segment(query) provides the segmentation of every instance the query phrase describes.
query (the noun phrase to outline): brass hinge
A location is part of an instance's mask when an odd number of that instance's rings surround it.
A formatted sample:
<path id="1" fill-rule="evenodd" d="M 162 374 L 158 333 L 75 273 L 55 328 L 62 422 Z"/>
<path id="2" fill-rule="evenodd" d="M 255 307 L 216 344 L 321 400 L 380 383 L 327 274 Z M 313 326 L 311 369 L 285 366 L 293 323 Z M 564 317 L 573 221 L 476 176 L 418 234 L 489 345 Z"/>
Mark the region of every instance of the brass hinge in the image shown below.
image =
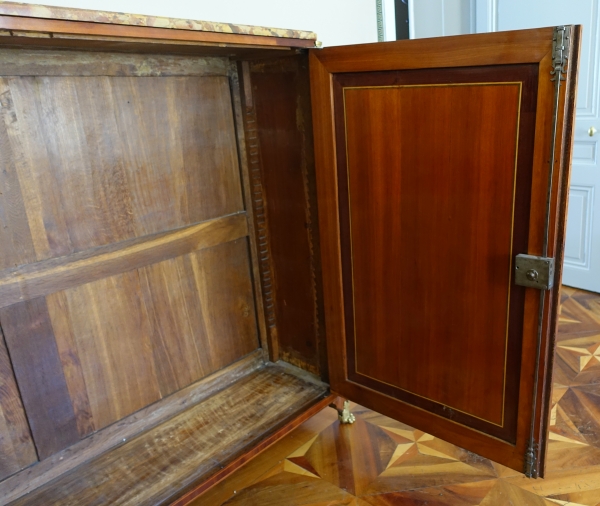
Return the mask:
<path id="1" fill-rule="evenodd" d="M 537 465 L 539 446 L 533 439 L 530 439 L 527 449 L 525 453 L 524 464 L 524 474 L 529 478 L 533 478 L 537 477 Z"/>
<path id="2" fill-rule="evenodd" d="M 571 26 L 557 26 L 554 30 L 553 42 L 552 65 L 553 69 L 550 74 L 554 76 L 551 80 L 553 81 L 557 80 L 564 81 L 565 79 L 562 74 L 566 74 L 567 61 L 570 48 L 571 30 Z"/>

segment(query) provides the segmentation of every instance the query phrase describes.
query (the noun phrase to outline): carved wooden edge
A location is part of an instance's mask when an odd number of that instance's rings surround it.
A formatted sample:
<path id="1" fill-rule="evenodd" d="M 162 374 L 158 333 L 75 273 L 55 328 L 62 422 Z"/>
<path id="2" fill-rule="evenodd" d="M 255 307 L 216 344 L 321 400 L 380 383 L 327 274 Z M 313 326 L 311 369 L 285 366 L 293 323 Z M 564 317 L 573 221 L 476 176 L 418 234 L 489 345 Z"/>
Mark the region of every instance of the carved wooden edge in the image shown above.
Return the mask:
<path id="1" fill-rule="evenodd" d="M 564 132 L 560 143 L 562 149 L 558 179 L 558 203 L 559 215 L 557 219 L 557 228 L 555 232 L 555 286 L 551 298 L 552 307 L 560 308 L 561 301 L 561 283 L 564 264 L 564 255 L 566 236 L 567 217 L 573 148 L 577 92 L 578 66 L 581 48 L 581 26 L 577 25 L 572 27 L 571 40 L 571 53 L 568 59 L 568 75 L 566 84 L 563 112 L 565 119 L 572 118 L 570 125 Z M 537 475 L 543 479 L 547 455 L 550 423 L 550 411 L 552 407 L 552 388 L 553 378 L 549 371 L 553 371 L 560 310 L 552 311 L 552 315 L 549 325 L 549 335 L 546 350 L 542 352 L 547 358 L 546 375 L 543 379 L 542 384 L 543 392 L 541 405 L 539 411 L 541 419 L 539 435 L 539 440 L 547 442 L 540 447 L 537 464 Z"/>
<path id="2" fill-rule="evenodd" d="M 240 100 L 234 97 L 241 164 L 244 186 L 245 206 L 252 224 L 250 228 L 251 245 L 253 245 L 252 258 L 256 266 L 255 279 L 260 279 L 260 283 L 255 283 L 257 307 L 262 307 L 265 337 L 263 344 L 268 351 L 270 360 L 276 362 L 279 357 L 275 305 L 275 284 L 271 253 L 266 197 L 263 182 L 256 113 L 252 93 L 249 66 L 248 61 L 242 61 L 234 68 L 232 63 L 232 84 Z"/>
<path id="3" fill-rule="evenodd" d="M 329 394 L 308 409 L 303 412 L 250 450 L 237 458 L 228 464 L 222 469 L 193 489 L 178 499 L 172 502 L 169 506 L 186 506 L 206 492 L 221 482 L 241 467 L 255 458 L 279 441 L 303 423 L 337 400 L 337 395 L 333 394 Z"/>
<path id="4" fill-rule="evenodd" d="M 298 54 L 273 57 L 269 59 L 252 59 L 249 63 L 250 74 L 274 72 L 291 72 L 297 76 L 296 85 L 297 107 L 303 112 L 297 114 L 298 132 L 302 139 L 303 149 L 300 164 L 303 189 L 303 200 L 309 250 L 310 278 L 312 297 L 312 316 L 315 328 L 315 334 L 318 351 L 316 367 L 305 364 L 305 369 L 319 375 L 326 381 L 328 376 L 327 357 L 324 324 L 324 307 L 321 266 L 316 179 L 315 167 L 310 94 L 310 79 L 308 73 L 308 54 Z M 289 362 L 299 364 L 288 352 L 280 352 L 280 358 Z"/>
<path id="5" fill-rule="evenodd" d="M 254 209 L 252 203 L 252 196 L 248 163 L 248 156 L 246 148 L 246 138 L 244 128 L 244 119 L 237 63 L 230 62 L 229 71 L 237 146 L 242 184 L 244 207 L 247 215 L 250 256 L 252 269 L 253 289 L 255 304 L 256 318 L 259 329 L 259 337 L 265 360 L 269 360 L 269 352 L 270 348 L 264 308 L 260 266 L 259 262 L 258 243 L 255 224 Z"/>
<path id="6" fill-rule="evenodd" d="M 233 364 L 163 399 L 99 431 L 42 461 L 34 464 L 0 482 L 0 506 L 3 506 L 36 489 L 98 456 L 153 428 L 215 394 L 227 386 L 264 366 L 264 362 L 261 350 L 256 350 Z"/>
<path id="7" fill-rule="evenodd" d="M 306 94 L 298 93 L 300 101 L 306 101 L 301 108 L 309 114 L 303 120 L 307 123 L 302 131 L 304 146 L 302 164 L 302 175 L 304 186 L 306 221 L 308 225 L 308 240 L 310 251 L 311 284 L 313 296 L 313 317 L 315 324 L 315 332 L 318 350 L 318 371 L 323 381 L 328 381 L 327 349 L 324 328 L 324 309 L 323 286 L 321 267 L 321 255 L 319 235 L 318 207 L 317 202 L 316 173 L 314 150 L 312 131 L 313 131 L 312 122 L 310 94 L 310 78 L 308 74 L 301 74 L 301 80 L 306 76 L 308 90 Z M 308 57 L 299 62 L 299 66 L 308 65 Z"/>

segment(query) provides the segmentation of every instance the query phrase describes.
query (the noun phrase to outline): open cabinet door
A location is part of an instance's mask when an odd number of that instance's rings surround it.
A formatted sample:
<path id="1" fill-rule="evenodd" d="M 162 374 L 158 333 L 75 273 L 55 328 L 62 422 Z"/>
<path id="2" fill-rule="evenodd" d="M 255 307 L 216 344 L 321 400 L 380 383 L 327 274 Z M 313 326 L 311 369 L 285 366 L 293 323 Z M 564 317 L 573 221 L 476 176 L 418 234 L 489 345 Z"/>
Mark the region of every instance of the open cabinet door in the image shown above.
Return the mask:
<path id="1" fill-rule="evenodd" d="M 551 386 L 552 360 L 558 310 L 580 26 L 530 30 L 328 48 L 311 51 L 310 61 L 330 380 L 332 391 L 365 406 L 533 477 L 543 475 Z M 521 255 L 545 257 L 535 260 Z"/>

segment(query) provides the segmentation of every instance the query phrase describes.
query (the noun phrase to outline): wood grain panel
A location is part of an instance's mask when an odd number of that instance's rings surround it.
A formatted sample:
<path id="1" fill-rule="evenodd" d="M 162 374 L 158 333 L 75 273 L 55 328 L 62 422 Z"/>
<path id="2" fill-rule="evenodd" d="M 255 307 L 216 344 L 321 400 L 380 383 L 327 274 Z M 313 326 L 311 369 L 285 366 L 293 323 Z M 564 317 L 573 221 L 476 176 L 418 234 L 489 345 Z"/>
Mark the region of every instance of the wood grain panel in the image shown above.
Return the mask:
<path id="1" fill-rule="evenodd" d="M 346 89 L 345 94 L 352 272 L 354 315 L 353 371 L 500 426 L 504 425 L 505 359 L 507 349 L 509 288 L 511 279 L 514 195 L 521 88 L 520 83 L 491 86 L 446 86 Z M 454 378 L 457 369 L 464 372 Z"/>
<path id="2" fill-rule="evenodd" d="M 257 350 L 239 361 L 143 409 L 100 431 L 94 433 L 68 448 L 55 454 L 31 467 L 0 482 L 0 505 L 4 505 L 48 483 L 59 476 L 100 455 L 122 444 L 137 435 L 151 429 L 212 396 L 242 378 L 264 366 L 261 350 Z"/>
<path id="3" fill-rule="evenodd" d="M 27 415 L 39 458 L 43 459 L 79 440 L 75 415 L 57 349 L 46 301 L 42 297 L 34 300 L 13 305 L 0 310 L 0 319 Z"/>
<path id="4" fill-rule="evenodd" d="M 12 124 L 16 119 L 12 113 L 13 107 L 11 94 L 9 88 L 0 84 L 0 161 L 2 169 L 0 173 L 0 232 L 0 270 L 23 263 L 35 261 L 36 255 L 25 209 L 25 205 L 19 181 L 17 168 L 21 165 L 21 158 L 14 155 L 23 151 L 20 140 L 13 137 L 12 144 L 6 128 L 2 128 L 1 125 Z"/>
<path id="5" fill-rule="evenodd" d="M 277 55 L 292 54 L 294 48 L 283 46 L 270 46 L 237 44 L 201 43 L 187 41 L 143 39 L 135 40 L 116 37 L 96 37 L 88 35 L 74 35 L 54 33 L 52 37 L 45 37 L 43 32 L 24 32 L 12 31 L 8 32 L 0 29 L 0 34 L 2 46 L 12 48 L 22 48 L 52 50 L 111 52 L 147 54 L 178 55 L 196 57 L 216 57 L 237 58 L 270 58 Z"/>
<path id="6" fill-rule="evenodd" d="M 50 259 L 0 271 L 0 307 L 4 307 L 18 302 L 46 295 L 164 260 L 198 250 L 234 240 L 247 235 L 247 220 L 244 212 L 212 220 L 176 230 L 128 240 L 57 258 Z"/>
<path id="7" fill-rule="evenodd" d="M 205 499 L 199 497 L 204 494 L 230 476 L 238 470 L 270 448 L 305 422 L 312 418 L 336 400 L 337 396 L 335 394 L 331 394 L 308 408 L 283 427 L 255 446 L 250 450 L 231 462 L 198 486 L 169 505 L 172 506 L 184 506 L 190 504 L 196 499 L 200 498 L 198 502 L 200 505 Z"/>
<path id="8" fill-rule="evenodd" d="M 49 313 L 56 333 L 56 342 L 63 365 L 79 428 L 89 430 L 82 432 L 82 436 L 95 429 L 99 429 L 159 399 L 160 395 L 152 353 L 150 324 L 143 314 L 142 303 L 137 295 L 141 290 L 137 270 L 107 278 L 62 292 L 58 292 L 47 297 Z"/>
<path id="9" fill-rule="evenodd" d="M 198 76 L 215 75 L 226 76 L 228 72 L 228 59 L 213 57 L 188 57 L 173 55 L 150 55 L 126 54 L 103 52 L 73 52 L 66 54 L 62 51 L 9 48 L 2 47 L 0 51 L 0 58 L 3 64 L 0 70 L 0 76 L 137 76 L 141 77 L 176 76 Z"/>
<path id="10" fill-rule="evenodd" d="M 5 478 L 37 461 L 37 456 L 22 403 L 5 343 L 3 334 L 0 328 L 0 481 Z"/>
<path id="11" fill-rule="evenodd" d="M 11 92 L 4 123 L 10 143 L 12 157 L 18 161 L 17 170 L 23 198 L 27 203 L 27 216 L 38 260 L 65 255 L 97 246 L 179 227 L 243 210 L 229 86 L 226 77 L 147 77 L 20 77 L 0 79 L 1 89 Z M 10 193 L 1 200 L 16 198 Z"/>
<path id="12" fill-rule="evenodd" d="M 152 337 L 152 347 L 162 396 L 167 395 L 231 363 L 259 346 L 249 265 L 247 240 L 241 239 L 234 242 L 149 266 L 139 270 L 144 310 L 153 328 Z"/>
<path id="13" fill-rule="evenodd" d="M 449 36 L 441 38 L 427 38 L 402 41 L 400 45 L 396 42 L 379 43 L 376 50 L 369 43 L 350 46 L 334 46 L 315 52 L 315 56 L 331 73 L 378 71 L 423 68 L 439 68 L 528 63 L 537 63 L 552 50 L 549 44 L 553 37 L 553 27 L 536 29 L 475 34 L 469 35 L 469 42 L 465 45 L 464 36 Z M 471 49 L 477 45 L 477 52 Z"/>
<path id="14" fill-rule="evenodd" d="M 312 133 L 307 57 L 301 55 L 267 62 L 261 61 L 251 64 L 251 79 L 261 157 L 262 176 L 268 209 L 272 262 L 275 280 L 275 306 L 280 358 L 319 375 L 325 368 L 322 310 L 320 262 Z"/>
<path id="15" fill-rule="evenodd" d="M 234 241 L 55 293 L 47 297 L 49 311 L 80 435 L 83 436 L 100 429 L 229 364 L 256 349 L 258 341 L 246 238 Z"/>
<path id="16" fill-rule="evenodd" d="M 300 379 L 272 364 L 247 376 L 205 401 L 115 450 L 105 454 L 39 489 L 13 502 L 12 506 L 45 504 L 78 505 L 99 504 L 144 505 L 165 504 L 190 487 L 217 472 L 226 464 L 265 438 L 326 395 L 327 387 Z"/>

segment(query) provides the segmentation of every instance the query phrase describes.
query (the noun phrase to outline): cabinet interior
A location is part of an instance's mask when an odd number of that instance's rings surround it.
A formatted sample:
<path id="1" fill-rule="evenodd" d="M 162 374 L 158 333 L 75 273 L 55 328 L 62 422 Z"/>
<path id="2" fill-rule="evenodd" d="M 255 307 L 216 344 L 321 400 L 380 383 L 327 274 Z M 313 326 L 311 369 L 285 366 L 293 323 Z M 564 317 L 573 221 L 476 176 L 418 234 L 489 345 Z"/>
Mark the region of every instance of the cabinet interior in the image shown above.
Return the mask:
<path id="1" fill-rule="evenodd" d="M 59 502 L 78 496 L 92 503 L 99 498 L 121 498 L 122 504 L 167 503 L 203 481 L 327 397 L 328 391 L 307 53 L 301 50 L 206 47 L 96 41 L 73 42 L 10 38 L 0 50 L 0 140 L 3 169 L 0 175 L 0 245 L 0 380 L 6 387 L 0 398 L 0 428 L 10 436 L 0 440 L 0 504 L 34 504 L 41 499 Z"/>

